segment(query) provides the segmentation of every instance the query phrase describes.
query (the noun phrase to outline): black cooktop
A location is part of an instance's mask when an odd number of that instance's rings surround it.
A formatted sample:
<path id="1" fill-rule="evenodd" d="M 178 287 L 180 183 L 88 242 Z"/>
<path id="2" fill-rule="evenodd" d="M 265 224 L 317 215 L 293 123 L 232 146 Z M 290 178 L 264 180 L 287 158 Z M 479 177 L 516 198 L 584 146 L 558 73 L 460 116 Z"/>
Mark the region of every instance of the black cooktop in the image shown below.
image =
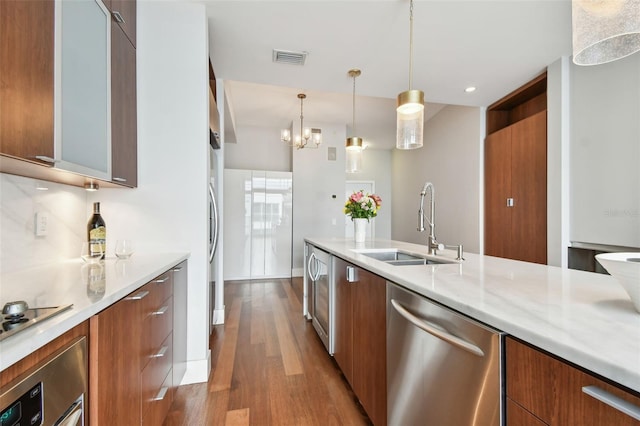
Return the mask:
<path id="1" fill-rule="evenodd" d="M 0 341 L 5 339 L 35 324 L 47 319 L 72 307 L 74 305 L 70 304 L 68 305 L 53 307 L 33 308 L 25 310 L 23 313 L 16 315 L 2 315 L 2 326 L 0 330 Z"/>

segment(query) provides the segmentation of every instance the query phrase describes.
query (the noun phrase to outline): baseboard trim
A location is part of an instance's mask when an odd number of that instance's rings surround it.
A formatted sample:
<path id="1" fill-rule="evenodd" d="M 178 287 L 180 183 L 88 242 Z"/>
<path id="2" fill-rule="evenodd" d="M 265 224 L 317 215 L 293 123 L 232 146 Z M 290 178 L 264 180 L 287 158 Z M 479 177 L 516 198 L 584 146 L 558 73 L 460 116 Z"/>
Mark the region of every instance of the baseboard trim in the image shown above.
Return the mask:
<path id="1" fill-rule="evenodd" d="M 190 384 L 207 382 L 211 368 L 211 352 L 212 351 L 208 350 L 206 359 L 193 360 L 187 361 L 187 366 L 185 374 L 180 384 L 181 385 L 186 385 Z"/>
<path id="2" fill-rule="evenodd" d="M 213 325 L 217 325 L 224 324 L 225 310 L 225 306 L 223 305 L 224 306 L 220 309 L 214 309 L 212 319 L 212 323 Z"/>

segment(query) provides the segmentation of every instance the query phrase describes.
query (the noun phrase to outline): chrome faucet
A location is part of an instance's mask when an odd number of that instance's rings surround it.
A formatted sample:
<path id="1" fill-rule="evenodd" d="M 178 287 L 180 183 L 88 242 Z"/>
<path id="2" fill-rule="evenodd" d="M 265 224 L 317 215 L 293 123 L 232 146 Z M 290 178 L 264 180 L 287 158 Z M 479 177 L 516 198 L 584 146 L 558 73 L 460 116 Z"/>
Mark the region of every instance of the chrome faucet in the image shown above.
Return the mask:
<path id="1" fill-rule="evenodd" d="M 435 192 L 433 184 L 430 182 L 426 182 L 420 194 L 420 205 L 418 213 L 418 226 L 417 230 L 422 233 L 425 229 L 424 220 L 425 220 L 424 207 L 424 199 L 427 191 L 429 188 L 431 197 L 430 202 L 430 208 L 429 217 L 427 221 L 429 225 L 428 248 L 428 253 L 431 255 L 435 255 L 437 250 L 444 250 L 444 245 L 437 242 L 435 235 L 434 227 L 435 199 Z"/>

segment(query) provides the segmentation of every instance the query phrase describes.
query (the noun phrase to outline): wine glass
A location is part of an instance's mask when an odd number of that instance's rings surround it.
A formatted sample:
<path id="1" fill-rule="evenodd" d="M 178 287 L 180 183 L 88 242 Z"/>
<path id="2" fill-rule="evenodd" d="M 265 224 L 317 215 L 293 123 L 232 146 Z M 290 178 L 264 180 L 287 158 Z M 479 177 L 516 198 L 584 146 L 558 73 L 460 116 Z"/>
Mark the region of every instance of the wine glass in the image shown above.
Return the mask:
<path id="1" fill-rule="evenodd" d="M 134 249 L 132 240 L 123 239 L 121 240 L 117 240 L 115 248 L 115 254 L 118 259 L 127 259 L 134 253 Z"/>
<path id="2" fill-rule="evenodd" d="M 92 245 L 87 242 L 83 242 L 81 250 L 81 258 L 87 263 L 97 263 L 101 261 L 104 255 L 103 246 L 100 244 L 94 244 Z"/>

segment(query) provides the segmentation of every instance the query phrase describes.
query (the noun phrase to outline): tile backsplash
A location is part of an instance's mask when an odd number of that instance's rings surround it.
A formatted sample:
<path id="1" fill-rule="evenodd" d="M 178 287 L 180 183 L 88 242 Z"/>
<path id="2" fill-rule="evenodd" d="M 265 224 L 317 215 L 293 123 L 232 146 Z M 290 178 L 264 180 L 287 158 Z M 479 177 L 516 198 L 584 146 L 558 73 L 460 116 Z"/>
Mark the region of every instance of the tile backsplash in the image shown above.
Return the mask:
<path id="1" fill-rule="evenodd" d="M 66 259 L 79 257 L 81 246 L 86 237 L 87 209 L 87 192 L 82 188 L 0 173 L 0 276 L 19 271 L 28 268 Z M 36 214 L 44 214 L 47 218 L 47 234 L 43 236 L 36 236 Z"/>

